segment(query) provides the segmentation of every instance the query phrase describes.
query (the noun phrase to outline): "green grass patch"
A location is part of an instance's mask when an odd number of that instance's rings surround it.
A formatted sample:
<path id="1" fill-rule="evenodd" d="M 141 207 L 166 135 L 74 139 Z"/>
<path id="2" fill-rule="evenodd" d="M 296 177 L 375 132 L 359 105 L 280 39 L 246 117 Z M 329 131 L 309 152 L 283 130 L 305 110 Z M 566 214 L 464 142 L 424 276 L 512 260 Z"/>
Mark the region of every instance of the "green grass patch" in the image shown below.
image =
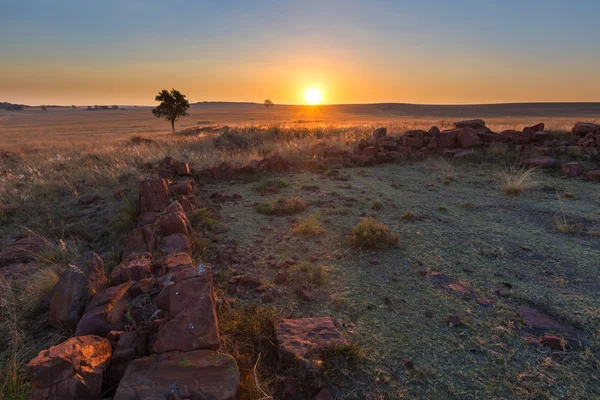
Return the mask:
<path id="1" fill-rule="evenodd" d="M 351 245 L 364 250 L 371 249 L 380 249 L 392 247 L 398 243 L 399 236 L 391 231 L 386 225 L 371 218 L 364 218 L 360 223 L 353 227 L 352 232 L 348 239 Z"/>
<path id="2" fill-rule="evenodd" d="M 262 214 L 273 215 L 290 215 L 298 213 L 304 211 L 307 205 L 303 200 L 297 197 L 288 198 L 284 197 L 279 197 L 271 202 L 267 203 L 260 204 L 256 211 Z"/>
<path id="3" fill-rule="evenodd" d="M 322 234 L 327 231 L 319 221 L 320 214 L 321 213 L 317 212 L 307 218 L 302 220 L 297 224 L 290 229 L 292 233 L 297 236 L 303 236 L 307 237 L 312 236 L 317 236 Z"/>
<path id="4" fill-rule="evenodd" d="M 280 189 L 288 187 L 289 185 L 285 180 L 281 179 L 263 179 L 256 185 L 255 190 L 263 195 L 270 193 L 277 193 Z"/>

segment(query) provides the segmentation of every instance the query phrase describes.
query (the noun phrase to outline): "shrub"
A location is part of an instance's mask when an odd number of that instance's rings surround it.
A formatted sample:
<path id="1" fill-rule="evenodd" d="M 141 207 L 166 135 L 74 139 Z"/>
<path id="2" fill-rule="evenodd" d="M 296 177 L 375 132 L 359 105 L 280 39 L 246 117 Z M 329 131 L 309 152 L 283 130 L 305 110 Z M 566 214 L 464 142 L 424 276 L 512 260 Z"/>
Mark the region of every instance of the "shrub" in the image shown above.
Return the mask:
<path id="1" fill-rule="evenodd" d="M 512 196 L 516 196 L 520 195 L 522 191 L 526 190 L 534 185 L 534 178 L 533 180 L 535 169 L 533 168 L 524 168 L 515 166 L 511 166 L 500 174 L 501 186 L 503 192 L 508 195 Z"/>
<path id="2" fill-rule="evenodd" d="M 205 230 L 217 224 L 218 224 L 218 220 L 214 219 L 212 211 L 204 207 L 195 210 L 189 215 L 189 219 L 191 224 L 194 229 L 199 230 Z"/>
<path id="3" fill-rule="evenodd" d="M 292 234 L 299 236 L 316 236 L 325 232 L 325 228 L 319 223 L 319 219 L 320 215 L 318 211 L 311 216 L 307 218 L 302 220 L 296 225 L 291 228 Z"/>
<path id="4" fill-rule="evenodd" d="M 398 241 L 398 235 L 392 232 L 386 225 L 371 218 L 365 218 L 360 223 L 353 227 L 352 232 L 349 238 L 350 244 L 355 247 L 362 249 L 367 249 L 388 248 L 396 245 Z"/>
<path id="5" fill-rule="evenodd" d="M 262 195 L 269 193 L 275 193 L 279 191 L 279 189 L 284 188 L 289 186 L 285 180 L 279 179 L 262 179 L 258 184 L 255 189 L 257 191 Z"/>
<path id="6" fill-rule="evenodd" d="M 383 204 L 378 200 L 373 200 L 371 203 L 370 208 L 374 210 L 380 210 L 383 208 Z"/>
<path id="7" fill-rule="evenodd" d="M 401 219 L 404 221 L 409 221 L 414 219 L 415 217 L 415 213 L 411 210 L 407 210 L 401 215 Z"/>
<path id="8" fill-rule="evenodd" d="M 290 266 L 289 273 L 292 281 L 300 285 L 307 284 L 319 286 L 325 286 L 329 281 L 329 275 L 325 266 L 305 263 Z"/>
<path id="9" fill-rule="evenodd" d="M 268 204 L 263 203 L 258 206 L 257 211 L 260 213 L 270 215 L 290 215 L 298 213 L 303 211 L 306 207 L 306 203 L 301 199 L 296 197 L 290 198 L 281 197 L 274 200 Z"/>

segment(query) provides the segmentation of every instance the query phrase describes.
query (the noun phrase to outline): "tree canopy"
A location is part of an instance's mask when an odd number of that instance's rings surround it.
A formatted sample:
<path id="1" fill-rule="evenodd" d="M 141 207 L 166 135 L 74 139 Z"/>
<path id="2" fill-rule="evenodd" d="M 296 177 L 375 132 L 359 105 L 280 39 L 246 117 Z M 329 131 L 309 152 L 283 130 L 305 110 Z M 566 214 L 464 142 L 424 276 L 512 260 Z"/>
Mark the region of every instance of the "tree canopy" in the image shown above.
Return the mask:
<path id="1" fill-rule="evenodd" d="M 179 117 L 186 116 L 190 105 L 185 95 L 181 94 L 178 90 L 172 89 L 171 91 L 163 90 L 159 92 L 155 99 L 155 100 L 161 103 L 156 108 L 152 109 L 152 113 L 158 118 L 163 118 L 170 122 L 173 131 L 175 131 L 174 123 Z"/>

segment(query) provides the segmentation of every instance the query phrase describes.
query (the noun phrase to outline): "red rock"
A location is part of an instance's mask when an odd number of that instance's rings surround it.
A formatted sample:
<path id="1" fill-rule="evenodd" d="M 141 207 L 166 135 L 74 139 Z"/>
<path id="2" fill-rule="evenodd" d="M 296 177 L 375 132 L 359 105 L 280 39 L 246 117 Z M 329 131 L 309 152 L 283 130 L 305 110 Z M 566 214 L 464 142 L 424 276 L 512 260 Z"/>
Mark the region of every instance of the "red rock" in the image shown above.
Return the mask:
<path id="1" fill-rule="evenodd" d="M 116 266 L 111 273 L 111 285 L 118 285 L 130 281 L 138 281 L 152 276 L 151 271 L 151 266 L 153 261 L 150 254 L 150 257 L 140 256 L 123 262 Z"/>
<path id="2" fill-rule="evenodd" d="M 512 293 L 510 291 L 500 290 L 494 290 L 493 293 L 498 296 L 501 297 L 506 298 L 511 297 Z"/>
<path id="3" fill-rule="evenodd" d="M 432 126 L 429 130 L 428 132 L 428 136 L 433 137 L 439 137 L 441 133 L 440 129 L 436 126 Z"/>
<path id="4" fill-rule="evenodd" d="M 298 296 L 303 300 L 307 302 L 310 302 L 314 300 L 314 295 L 312 289 L 308 287 L 304 287 L 298 290 Z"/>
<path id="5" fill-rule="evenodd" d="M 245 286 L 254 288 L 260 285 L 261 283 L 260 277 L 255 275 L 241 275 L 243 276 L 239 276 L 239 283 L 241 286 Z"/>
<path id="6" fill-rule="evenodd" d="M 29 376 L 32 387 L 31 399 L 54 399 L 58 400 L 79 399 L 95 399 L 101 394 L 103 373 L 110 361 L 112 351 L 110 341 L 96 336 L 73 337 L 58 345 L 42 351 L 26 365 L 25 372 Z"/>
<path id="7" fill-rule="evenodd" d="M 185 252 L 190 251 L 190 245 L 189 241 L 186 236 L 180 233 L 176 233 L 162 238 L 160 246 L 160 250 L 167 254 L 171 254 L 179 252 Z"/>
<path id="8" fill-rule="evenodd" d="M 189 195 L 193 193 L 193 183 L 195 183 L 191 180 L 181 180 L 170 185 L 169 188 L 169 192 L 172 196 L 181 195 Z"/>
<path id="9" fill-rule="evenodd" d="M 427 145 L 427 148 L 430 149 L 435 149 L 439 147 L 439 139 L 436 137 L 431 137 Z"/>
<path id="10" fill-rule="evenodd" d="M 510 139 L 509 138 L 508 136 L 491 132 L 487 133 L 480 133 L 479 136 L 482 142 L 493 143 L 506 142 Z"/>
<path id="11" fill-rule="evenodd" d="M 133 299 L 129 292 L 134 283 L 130 281 L 117 286 L 111 287 L 94 295 L 91 301 L 88 305 L 84 314 L 77 325 L 75 335 L 80 336 L 93 334 L 103 337 L 109 332 L 113 330 L 124 330 L 124 317 L 127 305 Z"/>
<path id="12" fill-rule="evenodd" d="M 259 165 L 258 165 L 260 169 L 264 169 L 272 171 L 285 171 L 289 170 L 292 166 L 290 162 L 280 155 L 275 153 L 273 156 L 267 157 L 260 161 Z"/>
<path id="13" fill-rule="evenodd" d="M 396 149 L 399 145 L 398 143 L 394 138 L 385 136 L 382 140 L 379 141 L 379 145 L 386 150 L 387 150 L 391 151 Z"/>
<path id="14" fill-rule="evenodd" d="M 165 180 L 161 178 L 147 177 L 139 183 L 139 193 L 137 203 L 137 207 L 138 215 L 142 215 L 147 212 L 162 212 L 169 204 L 167 184 Z"/>
<path id="15" fill-rule="evenodd" d="M 455 130 L 446 130 L 441 132 L 439 139 L 439 147 L 442 148 L 454 148 L 459 146 L 458 139 L 457 141 L 457 137 L 459 130 L 457 129 L 453 129 Z"/>
<path id="16" fill-rule="evenodd" d="M 191 224 L 184 212 L 170 212 L 162 216 L 158 220 L 158 225 L 161 232 L 164 236 L 167 236 L 175 234 L 182 234 L 186 236 L 190 235 L 192 231 Z"/>
<path id="17" fill-rule="evenodd" d="M 512 130 L 505 130 L 501 132 L 500 135 L 505 136 L 511 138 L 517 138 L 523 135 L 523 133 L 522 131 Z"/>
<path id="18" fill-rule="evenodd" d="M 423 147 L 424 145 L 424 141 L 423 137 L 403 137 L 403 144 L 410 147 L 415 149 L 419 149 Z"/>
<path id="19" fill-rule="evenodd" d="M 348 156 L 349 155 L 349 151 L 341 148 L 338 146 L 332 146 L 325 148 L 323 151 L 324 158 L 334 157 L 335 158 L 343 158 Z"/>
<path id="20" fill-rule="evenodd" d="M 584 174 L 584 177 L 588 179 L 589 181 L 594 182 L 600 182 L 600 170 L 593 170 L 595 171 L 590 171 Z"/>
<path id="21" fill-rule="evenodd" d="M 462 326 L 462 322 L 460 316 L 456 315 L 450 315 L 445 317 L 444 321 L 453 326 Z"/>
<path id="22" fill-rule="evenodd" d="M 144 227 L 148 225 L 154 225 L 156 221 L 162 214 L 158 212 L 146 212 L 140 216 L 139 221 L 137 225 L 139 227 Z"/>
<path id="23" fill-rule="evenodd" d="M 387 129 L 383 127 L 381 127 L 374 130 L 373 135 L 374 137 L 379 138 L 385 137 L 387 134 Z"/>
<path id="24" fill-rule="evenodd" d="M 545 157 L 538 157 L 525 160 L 521 163 L 526 167 L 533 168 L 551 168 L 556 166 L 557 164 L 557 160 L 551 157 L 543 156 Z"/>
<path id="25" fill-rule="evenodd" d="M 489 299 L 481 298 L 477 298 L 476 301 L 479 305 L 486 306 L 488 306 L 494 303 L 494 301 Z"/>
<path id="26" fill-rule="evenodd" d="M 274 283 L 279 285 L 284 284 L 286 284 L 288 281 L 288 275 L 286 272 L 280 271 L 279 273 L 278 271 L 276 278 L 275 277 Z"/>
<path id="27" fill-rule="evenodd" d="M 271 290 L 270 290 L 268 291 L 267 291 L 261 295 L 261 301 L 264 303 L 270 303 L 274 302 L 277 298 L 277 294 L 275 291 Z"/>
<path id="28" fill-rule="evenodd" d="M 147 252 L 152 252 L 156 247 L 156 243 L 154 233 L 150 227 L 142 227 L 136 229 L 132 231 L 125 237 L 124 242 L 123 257 L 125 258 L 134 253 L 138 253 L 139 254 Z"/>
<path id="29" fill-rule="evenodd" d="M 546 140 L 550 138 L 550 134 L 547 132 L 541 131 L 537 131 L 533 136 L 533 140 L 536 141 L 542 141 Z"/>
<path id="30" fill-rule="evenodd" d="M 188 163 L 184 162 L 176 162 L 175 165 L 176 165 L 177 173 L 180 176 L 190 176 L 191 172 Z"/>
<path id="31" fill-rule="evenodd" d="M 369 146 L 371 145 L 367 139 L 362 139 L 358 142 L 357 147 L 359 151 L 360 151 Z"/>
<path id="32" fill-rule="evenodd" d="M 276 338 L 283 358 L 298 361 L 307 365 L 319 365 L 319 353 L 324 349 L 333 346 L 340 346 L 348 343 L 342 336 L 330 317 L 314 317 L 316 318 L 284 319 L 276 325 Z"/>
<path id="33" fill-rule="evenodd" d="M 374 157 L 378 152 L 377 148 L 373 146 L 369 146 L 362 149 L 361 153 L 365 156 L 369 156 Z"/>
<path id="34" fill-rule="evenodd" d="M 154 353 L 162 353 L 176 350 L 183 351 L 202 349 L 219 349 L 219 333 L 217 323 L 217 318 L 213 300 L 214 296 L 212 284 L 212 270 L 210 266 L 200 264 L 197 266 L 184 269 L 174 277 L 174 283 L 164 288 L 159 295 L 156 301 L 157 305 L 161 304 L 160 308 L 166 311 L 168 315 L 168 322 L 158 330 L 153 347 Z"/>
<path id="35" fill-rule="evenodd" d="M 566 177 L 570 177 L 570 178 L 579 176 L 583 174 L 583 167 L 581 163 L 577 162 L 568 162 L 561 165 L 561 169 L 563 173 Z"/>
<path id="36" fill-rule="evenodd" d="M 147 328 L 142 328 L 127 332 L 122 332 L 119 336 L 111 360 L 109 372 L 109 378 L 111 386 L 117 386 L 125 372 L 129 364 L 134 360 L 149 355 L 149 342 L 151 331 Z"/>
<path id="37" fill-rule="evenodd" d="M 541 344 L 555 350 L 563 350 L 566 348 L 567 342 L 556 336 L 547 334 L 542 336 L 539 340 Z"/>
<path id="38" fill-rule="evenodd" d="M 240 377 L 236 362 L 230 355 L 218 353 L 206 350 L 196 350 L 187 352 L 169 352 L 136 359 L 128 367 L 117 389 L 114 400 L 144 399 L 163 399 L 234 400 L 239 386 Z"/>
<path id="39" fill-rule="evenodd" d="M 370 166 L 374 164 L 376 159 L 372 156 L 368 156 L 360 154 L 352 154 L 350 157 L 350 161 L 354 164 L 360 166 Z"/>
<path id="40" fill-rule="evenodd" d="M 406 368 L 412 368 L 414 367 L 414 363 L 413 363 L 412 359 L 408 358 L 403 358 L 403 364 L 404 364 Z"/>
<path id="41" fill-rule="evenodd" d="M 38 253 L 42 251 L 46 246 L 46 242 L 41 238 L 37 236 L 32 236 L 19 239 L 5 247 L 0 253 L 0 268 L 9 264 L 28 263 L 35 260 Z"/>
<path id="42" fill-rule="evenodd" d="M 334 400 L 334 398 L 327 389 L 323 389 L 315 396 L 315 400 Z"/>
<path id="43" fill-rule="evenodd" d="M 524 136 L 528 137 L 532 137 L 537 133 L 535 132 L 544 131 L 545 126 L 544 123 L 540 123 L 532 126 L 528 126 L 523 128 L 523 132 Z"/>
<path id="44" fill-rule="evenodd" d="M 451 283 L 453 284 L 449 284 L 445 287 L 451 291 L 453 291 L 462 295 L 468 294 L 470 291 L 470 289 L 463 285 L 459 283 Z"/>
<path id="45" fill-rule="evenodd" d="M 157 170 L 159 177 L 167 179 L 174 179 L 177 175 L 177 169 L 176 162 L 170 157 L 166 157 L 160 161 L 157 167 Z"/>
<path id="46" fill-rule="evenodd" d="M 473 147 L 480 146 L 482 142 L 481 141 L 476 131 L 472 129 L 468 128 L 457 129 L 457 139 L 459 143 L 462 148 L 469 148 Z"/>
<path id="47" fill-rule="evenodd" d="M 552 330 L 557 332 L 561 332 L 573 334 L 577 334 L 578 332 L 575 328 L 555 320 L 551 317 L 533 308 L 526 307 L 518 310 L 517 311 L 525 324 L 531 328 L 543 330 Z"/>
<path id="48" fill-rule="evenodd" d="M 577 122 L 573 128 L 572 131 L 573 134 L 579 136 L 584 136 L 588 134 L 588 133 L 592 133 L 598 131 L 600 131 L 600 125 L 592 124 L 594 123 Z"/>
<path id="49" fill-rule="evenodd" d="M 101 291 L 108 287 L 108 282 L 104 274 L 104 264 L 102 259 L 95 253 L 91 252 L 86 252 L 74 265 L 70 265 L 62 272 L 56 285 L 50 302 L 48 318 L 50 324 L 55 327 L 72 330 L 76 328 L 79 321 L 83 315 L 93 293 Z"/>
<path id="50" fill-rule="evenodd" d="M 486 126 L 484 121 L 480 119 L 473 119 L 471 120 L 465 120 L 454 122 L 455 129 L 456 128 L 469 128 L 473 129 L 486 128 Z"/>
<path id="51" fill-rule="evenodd" d="M 18 263 L 16 264 L 10 264 L 0 268 L 0 276 L 8 282 L 15 279 L 20 279 L 32 274 L 37 271 L 39 271 L 41 267 L 39 265 L 31 263 Z"/>
<path id="52" fill-rule="evenodd" d="M 175 274 L 185 268 L 193 266 L 192 261 L 190 257 L 187 253 L 183 252 L 175 252 L 177 253 L 170 254 L 161 259 L 154 262 L 151 267 L 152 272 L 156 274 L 158 278 L 159 277 L 169 274 Z"/>

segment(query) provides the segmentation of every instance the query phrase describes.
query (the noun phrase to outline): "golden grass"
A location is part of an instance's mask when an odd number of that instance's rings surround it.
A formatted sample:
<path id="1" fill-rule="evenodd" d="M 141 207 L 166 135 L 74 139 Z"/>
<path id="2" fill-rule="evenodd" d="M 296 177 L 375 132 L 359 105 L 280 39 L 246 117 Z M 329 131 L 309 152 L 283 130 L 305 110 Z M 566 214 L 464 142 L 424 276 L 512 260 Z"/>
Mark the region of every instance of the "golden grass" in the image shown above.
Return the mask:
<path id="1" fill-rule="evenodd" d="M 371 218 L 364 218 L 360 223 L 353 227 L 352 232 L 348 239 L 351 245 L 364 250 L 371 249 L 381 249 L 395 246 L 397 244 L 399 236 L 391 231 L 386 225 Z"/>
<path id="2" fill-rule="evenodd" d="M 303 219 L 297 224 L 292 227 L 291 231 L 294 235 L 307 237 L 310 236 L 319 236 L 327 231 L 319 221 L 320 215 L 321 213 L 317 212 L 307 218 Z"/>
<path id="3" fill-rule="evenodd" d="M 535 173 L 535 168 L 524 168 L 514 165 L 507 168 L 500 173 L 500 178 L 501 188 L 504 193 L 510 196 L 519 196 L 524 191 L 532 187 L 535 183 L 534 177 Z"/>

